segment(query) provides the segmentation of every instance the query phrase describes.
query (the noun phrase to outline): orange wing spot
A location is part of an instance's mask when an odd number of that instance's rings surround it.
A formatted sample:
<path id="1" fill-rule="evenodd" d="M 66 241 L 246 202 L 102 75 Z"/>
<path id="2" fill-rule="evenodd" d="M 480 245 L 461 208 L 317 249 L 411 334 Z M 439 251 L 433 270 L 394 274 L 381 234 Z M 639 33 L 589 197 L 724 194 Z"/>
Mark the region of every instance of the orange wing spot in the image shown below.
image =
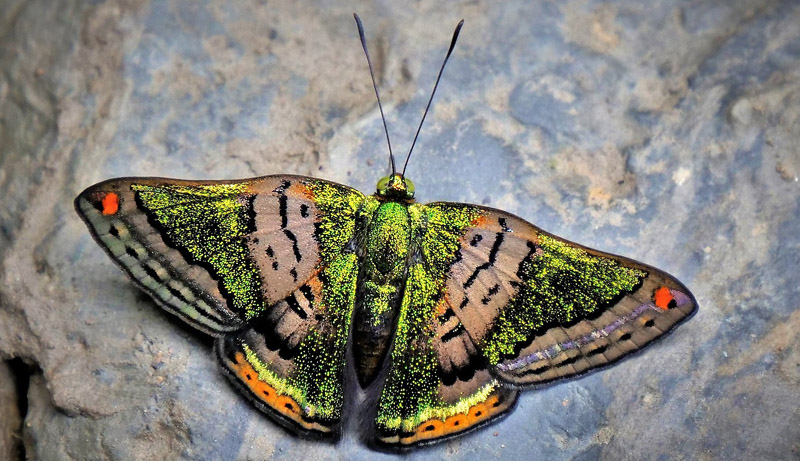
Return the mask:
<path id="1" fill-rule="evenodd" d="M 675 299 L 670 291 L 666 286 L 662 286 L 655 291 L 653 297 L 655 305 L 661 309 L 666 310 L 670 309 L 670 304 L 674 304 Z"/>
<path id="2" fill-rule="evenodd" d="M 235 355 L 235 362 L 229 362 L 240 381 L 247 386 L 256 398 L 279 413 L 297 423 L 307 429 L 311 429 L 325 432 L 329 432 L 330 428 L 323 426 L 318 423 L 306 421 L 302 418 L 301 407 L 294 399 L 287 395 L 279 395 L 275 388 L 264 382 L 258 379 L 258 374 L 247 361 L 243 353 L 237 352 Z"/>
<path id="3" fill-rule="evenodd" d="M 102 205 L 102 215 L 112 215 L 117 213 L 119 209 L 119 196 L 113 192 L 108 192 L 103 198 L 101 203 Z"/>
<path id="4" fill-rule="evenodd" d="M 479 403 L 469 409 L 468 416 L 470 420 L 476 422 L 485 418 L 489 413 L 484 403 Z"/>
<path id="5" fill-rule="evenodd" d="M 293 182 L 287 190 L 290 195 L 297 196 L 308 196 L 308 194 L 313 194 L 312 190 L 304 184 L 299 182 Z"/>
<path id="6" fill-rule="evenodd" d="M 290 194 L 296 194 L 299 198 L 300 196 L 305 197 L 311 200 L 315 199 L 314 191 L 309 187 L 304 184 L 300 183 L 294 183 L 289 187 Z"/>
<path id="7" fill-rule="evenodd" d="M 482 227 L 486 223 L 487 219 L 485 215 L 482 214 L 477 217 L 471 221 L 470 225 L 473 227 Z"/>
<path id="8" fill-rule="evenodd" d="M 253 393 L 262 401 L 272 407 L 275 407 L 275 401 L 278 395 L 274 388 L 266 383 L 258 379 L 258 374 L 246 360 L 245 355 L 240 352 L 236 354 L 236 362 L 232 364 L 237 375 L 242 382 L 248 386 Z"/>
<path id="9" fill-rule="evenodd" d="M 449 430 L 453 432 L 462 430 L 471 426 L 467 415 L 463 414 L 458 414 L 450 417 L 446 419 L 445 423 L 445 427 Z"/>
<path id="10" fill-rule="evenodd" d="M 422 440 L 441 437 L 446 433 L 444 429 L 445 423 L 440 420 L 428 420 L 417 427 L 416 434 L 408 438 L 413 438 L 413 441 Z"/>
<path id="11" fill-rule="evenodd" d="M 436 315 L 439 316 L 443 315 L 450 306 L 450 302 L 449 297 L 446 292 L 440 299 L 437 304 L 435 310 Z"/>
<path id="12" fill-rule="evenodd" d="M 310 278 L 306 283 L 311 289 L 313 294 L 319 299 L 322 295 L 322 283 L 318 275 Z"/>
<path id="13" fill-rule="evenodd" d="M 296 401 L 290 397 L 285 395 L 276 397 L 275 404 L 274 408 L 283 414 L 287 416 L 293 417 L 300 417 L 300 408 Z"/>

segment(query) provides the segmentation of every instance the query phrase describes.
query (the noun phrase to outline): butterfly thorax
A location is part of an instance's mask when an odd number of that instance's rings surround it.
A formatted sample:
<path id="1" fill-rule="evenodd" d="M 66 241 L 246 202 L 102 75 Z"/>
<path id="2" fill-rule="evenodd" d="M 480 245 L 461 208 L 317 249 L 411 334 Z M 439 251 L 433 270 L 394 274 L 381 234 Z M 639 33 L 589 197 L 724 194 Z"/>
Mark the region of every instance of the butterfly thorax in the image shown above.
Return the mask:
<path id="1" fill-rule="evenodd" d="M 381 197 L 375 197 L 380 203 L 363 225 L 360 249 L 363 263 L 359 276 L 357 301 L 354 323 L 355 359 L 357 376 L 362 386 L 368 385 L 374 378 L 387 353 L 403 293 L 410 250 L 410 218 L 407 203 L 389 200 L 381 202 Z"/>

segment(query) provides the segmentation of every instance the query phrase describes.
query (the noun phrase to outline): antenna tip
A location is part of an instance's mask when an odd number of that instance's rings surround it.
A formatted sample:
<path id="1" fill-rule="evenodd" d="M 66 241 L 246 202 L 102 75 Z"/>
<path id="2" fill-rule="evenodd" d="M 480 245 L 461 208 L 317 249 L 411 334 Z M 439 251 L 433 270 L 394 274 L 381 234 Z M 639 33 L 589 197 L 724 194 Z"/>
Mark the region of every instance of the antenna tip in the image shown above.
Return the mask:
<path id="1" fill-rule="evenodd" d="M 363 45 L 365 41 L 363 25 L 361 20 L 357 13 L 353 12 L 353 16 L 357 25 L 357 28 L 359 33 L 359 37 L 360 37 L 362 41 L 362 45 Z"/>

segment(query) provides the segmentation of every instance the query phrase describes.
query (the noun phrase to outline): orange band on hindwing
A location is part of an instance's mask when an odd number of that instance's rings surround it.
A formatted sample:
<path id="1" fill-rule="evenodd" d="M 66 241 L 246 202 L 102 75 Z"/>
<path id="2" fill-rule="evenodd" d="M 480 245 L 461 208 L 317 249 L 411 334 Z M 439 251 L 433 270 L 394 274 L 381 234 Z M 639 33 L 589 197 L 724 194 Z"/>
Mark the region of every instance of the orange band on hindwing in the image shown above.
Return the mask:
<path id="1" fill-rule="evenodd" d="M 315 431 L 330 432 L 330 428 L 304 418 L 302 413 L 300 404 L 290 396 L 279 394 L 274 387 L 263 381 L 258 378 L 258 372 L 248 363 L 244 354 L 240 352 L 236 352 L 235 357 L 235 362 L 229 362 L 231 368 L 241 382 L 247 386 L 255 398 L 271 408 L 281 415 L 295 422 L 305 429 Z"/>
<path id="2" fill-rule="evenodd" d="M 478 403 L 469 408 L 466 413 L 459 413 L 448 417 L 444 420 L 438 419 L 430 419 L 419 424 L 413 432 L 383 439 L 384 442 L 405 445 L 410 445 L 453 435 L 463 432 L 480 425 L 507 411 L 516 400 L 511 396 L 501 396 L 493 393 L 483 402 Z"/>
<path id="3" fill-rule="evenodd" d="M 501 406 L 497 395 L 492 395 L 484 402 L 479 403 L 471 407 L 466 414 L 458 414 L 450 416 L 443 421 L 434 419 L 426 421 L 419 425 L 413 435 L 406 437 L 401 437 L 401 443 L 412 443 L 425 440 L 442 437 L 461 432 L 490 419 L 496 414 L 502 411 L 497 411 L 496 408 Z"/>

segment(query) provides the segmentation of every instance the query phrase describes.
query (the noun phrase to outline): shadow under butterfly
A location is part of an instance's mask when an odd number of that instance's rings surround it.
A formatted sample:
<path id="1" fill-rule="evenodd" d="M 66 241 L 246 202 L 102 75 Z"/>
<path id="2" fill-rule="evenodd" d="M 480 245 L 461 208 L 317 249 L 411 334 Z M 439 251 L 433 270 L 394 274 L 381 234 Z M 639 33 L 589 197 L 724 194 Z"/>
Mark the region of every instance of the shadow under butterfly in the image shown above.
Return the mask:
<path id="1" fill-rule="evenodd" d="M 335 440 L 341 432 L 347 375 L 355 374 L 360 387 L 375 389 L 373 438 L 382 447 L 405 448 L 458 436 L 509 413 L 521 389 L 573 377 L 613 363 L 658 339 L 695 313 L 698 305 L 689 290 L 670 274 L 632 260 L 590 249 L 556 237 L 509 213 L 476 205 L 449 202 L 415 203 L 413 184 L 404 173 L 443 71 L 464 21 L 456 29 L 402 171 L 398 174 L 360 18 L 354 14 L 389 144 L 391 174 L 378 182 L 376 194 L 369 196 L 347 186 L 310 177 L 279 175 L 240 180 L 194 181 L 159 178 L 117 178 L 91 186 L 75 198 L 75 208 L 105 252 L 157 303 L 192 326 L 214 337 L 216 355 L 226 375 L 256 406 L 294 433 Z"/>

